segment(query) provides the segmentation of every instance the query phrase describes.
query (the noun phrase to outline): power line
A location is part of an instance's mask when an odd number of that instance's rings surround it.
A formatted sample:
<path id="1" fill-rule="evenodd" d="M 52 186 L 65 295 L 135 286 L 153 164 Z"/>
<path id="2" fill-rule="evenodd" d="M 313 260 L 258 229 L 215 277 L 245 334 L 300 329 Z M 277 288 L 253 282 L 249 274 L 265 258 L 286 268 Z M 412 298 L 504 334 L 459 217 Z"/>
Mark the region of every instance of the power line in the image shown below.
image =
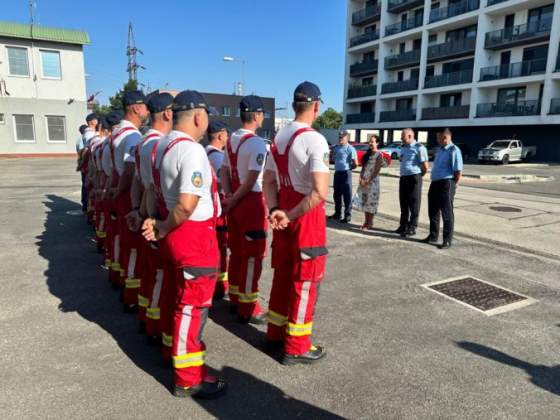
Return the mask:
<path id="1" fill-rule="evenodd" d="M 127 71 L 129 74 L 129 81 L 138 81 L 137 76 L 137 70 L 141 69 L 145 70 L 145 67 L 137 63 L 137 53 L 143 54 L 143 52 L 136 47 L 132 24 L 130 21 L 128 31 L 128 43 L 127 48 L 128 64 Z"/>

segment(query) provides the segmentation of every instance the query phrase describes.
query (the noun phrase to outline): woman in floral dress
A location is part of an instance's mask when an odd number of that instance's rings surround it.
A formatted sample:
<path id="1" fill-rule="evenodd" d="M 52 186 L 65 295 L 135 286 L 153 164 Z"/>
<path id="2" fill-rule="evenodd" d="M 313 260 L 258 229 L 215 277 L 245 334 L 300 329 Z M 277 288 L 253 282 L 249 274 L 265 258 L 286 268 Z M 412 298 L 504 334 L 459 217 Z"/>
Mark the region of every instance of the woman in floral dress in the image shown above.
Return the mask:
<path id="1" fill-rule="evenodd" d="M 362 168 L 360 176 L 360 184 L 356 193 L 361 197 L 362 205 L 362 209 L 365 214 L 365 220 L 362 229 L 373 230 L 373 222 L 374 216 L 377 212 L 380 193 L 380 189 L 379 174 L 381 169 L 384 165 L 384 161 L 381 152 L 378 151 L 378 135 L 373 135 L 369 142 L 370 149 L 365 154 L 362 161 Z"/>

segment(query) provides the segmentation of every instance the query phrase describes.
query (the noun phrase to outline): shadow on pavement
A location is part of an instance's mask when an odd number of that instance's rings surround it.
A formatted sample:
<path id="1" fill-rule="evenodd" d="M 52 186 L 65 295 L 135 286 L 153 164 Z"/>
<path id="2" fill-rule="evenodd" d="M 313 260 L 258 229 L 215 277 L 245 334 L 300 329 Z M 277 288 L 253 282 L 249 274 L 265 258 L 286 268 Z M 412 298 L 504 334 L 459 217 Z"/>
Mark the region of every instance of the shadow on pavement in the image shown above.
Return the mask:
<path id="1" fill-rule="evenodd" d="M 342 223 L 331 220 L 327 220 L 327 226 L 331 228 L 349 232 L 358 233 L 364 236 L 376 237 L 392 239 L 400 240 L 404 240 L 397 234 L 393 231 L 374 227 L 373 230 L 362 230 L 360 225 L 349 223 Z"/>
<path id="2" fill-rule="evenodd" d="M 524 370 L 530 377 L 530 381 L 535 385 L 553 394 L 560 395 L 560 365 L 552 366 L 535 365 L 516 358 L 500 351 L 480 344 L 462 341 L 455 344 L 460 347 L 470 352 L 497 362 Z"/>

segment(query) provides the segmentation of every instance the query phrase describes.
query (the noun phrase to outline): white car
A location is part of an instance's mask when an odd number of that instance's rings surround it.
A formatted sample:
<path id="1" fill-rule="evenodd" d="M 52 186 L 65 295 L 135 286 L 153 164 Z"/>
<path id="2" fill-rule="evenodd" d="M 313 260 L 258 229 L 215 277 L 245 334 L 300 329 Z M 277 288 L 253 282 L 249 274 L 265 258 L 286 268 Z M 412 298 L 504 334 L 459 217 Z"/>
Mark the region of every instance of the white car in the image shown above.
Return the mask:
<path id="1" fill-rule="evenodd" d="M 520 161 L 528 161 L 536 155 L 536 146 L 524 146 L 521 141 L 514 139 L 509 139 L 505 140 L 497 140 L 479 151 L 478 156 L 479 163 L 492 162 L 500 162 L 506 166 L 509 162 Z"/>
<path id="2" fill-rule="evenodd" d="M 381 152 L 384 152 L 390 155 L 392 160 L 396 160 L 400 159 L 402 143 L 392 143 L 380 149 Z"/>

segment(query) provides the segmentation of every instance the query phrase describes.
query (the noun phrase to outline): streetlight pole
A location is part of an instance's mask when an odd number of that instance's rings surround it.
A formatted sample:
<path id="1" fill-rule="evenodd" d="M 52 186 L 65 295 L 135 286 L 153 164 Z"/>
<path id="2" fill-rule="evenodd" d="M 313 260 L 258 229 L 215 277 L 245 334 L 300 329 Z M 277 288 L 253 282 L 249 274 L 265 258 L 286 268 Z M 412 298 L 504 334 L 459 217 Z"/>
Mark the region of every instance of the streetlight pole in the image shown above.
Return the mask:
<path id="1" fill-rule="evenodd" d="M 241 63 L 241 84 L 239 88 L 239 96 L 243 96 L 245 88 L 245 72 L 246 60 L 241 58 L 237 58 L 230 56 L 224 56 L 222 61 L 229 62 L 237 62 Z"/>

